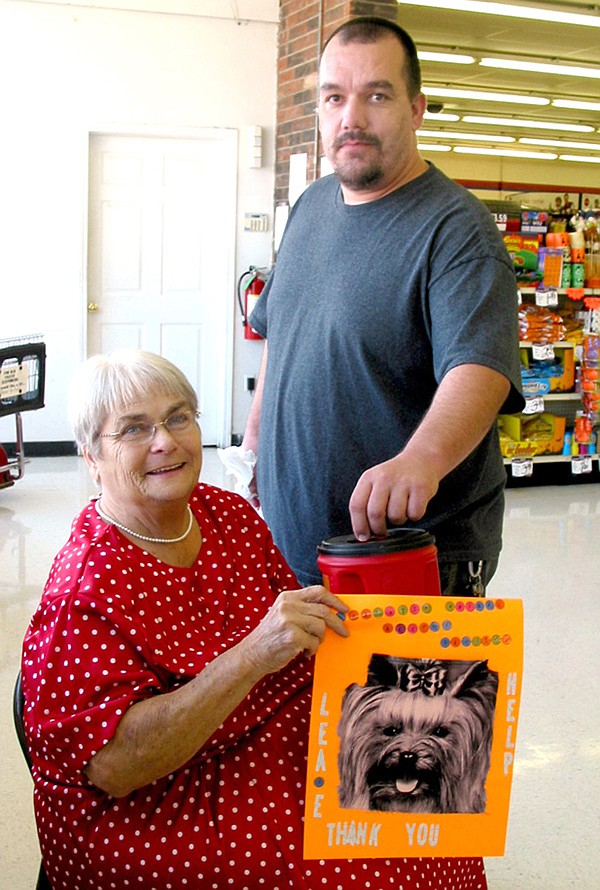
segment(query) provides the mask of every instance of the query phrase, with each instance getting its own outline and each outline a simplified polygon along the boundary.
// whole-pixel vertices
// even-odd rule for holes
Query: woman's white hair
[[[198,400],[195,391],[183,373],[167,359],[154,353],[138,349],[122,349],[111,353],[95,355],[82,363],[74,377],[69,392],[68,415],[77,444],[96,457],[99,445],[99,435],[108,416],[134,403],[156,395],[172,395],[186,402],[192,410],[198,411]]]

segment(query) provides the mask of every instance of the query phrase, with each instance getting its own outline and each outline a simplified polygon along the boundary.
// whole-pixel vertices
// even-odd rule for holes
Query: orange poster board
[[[328,630],[316,656],[310,729],[303,856],[308,859],[338,858],[500,856],[504,854],[522,678],[523,644],[523,617],[521,600],[396,596],[344,595],[350,637],[343,638]]]

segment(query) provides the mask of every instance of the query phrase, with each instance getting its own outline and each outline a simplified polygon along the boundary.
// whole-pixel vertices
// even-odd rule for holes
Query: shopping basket
[[[40,334],[0,340],[0,417],[12,414],[15,416],[16,434],[15,457],[10,460],[0,444],[0,488],[7,487],[22,477],[26,461],[24,451],[21,412],[36,410],[44,406],[45,373],[46,350]]]

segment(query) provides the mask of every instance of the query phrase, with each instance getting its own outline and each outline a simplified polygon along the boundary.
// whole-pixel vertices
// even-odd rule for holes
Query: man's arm
[[[403,450],[395,457],[371,468],[362,474],[352,494],[349,505],[353,532],[358,539],[365,540],[372,535],[385,535],[388,523],[395,525],[402,524],[408,519],[416,521],[422,518],[431,499],[437,492],[440,481],[469,455],[488,432],[511,388],[508,379],[498,372],[481,365],[466,364],[454,368],[444,377],[424,418]]]
[[[267,361],[268,351],[268,345],[265,339],[263,352],[259,374],[251,405],[241,446],[244,453],[249,450],[253,451],[256,456],[258,455],[258,443],[263,392]],[[257,499],[256,479],[254,475],[249,486],[251,492]]]

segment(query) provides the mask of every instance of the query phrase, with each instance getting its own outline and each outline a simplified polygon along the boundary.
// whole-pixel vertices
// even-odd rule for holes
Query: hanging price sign
[[[555,353],[553,344],[534,344],[532,347],[532,357],[536,360],[553,360],[555,357]]]
[[[531,477],[533,474],[533,459],[515,459],[511,461],[511,473],[513,477],[520,478]]]
[[[536,305],[542,307],[554,307],[558,306],[558,291],[554,288],[540,288],[536,290],[535,301]]]
[[[522,413],[530,415],[544,412],[544,401],[543,397],[539,396],[531,399],[526,399],[524,408]]]
[[[593,472],[592,471],[592,457],[589,455],[580,455],[576,456],[573,456],[571,460],[571,471],[573,475],[579,475]]]

